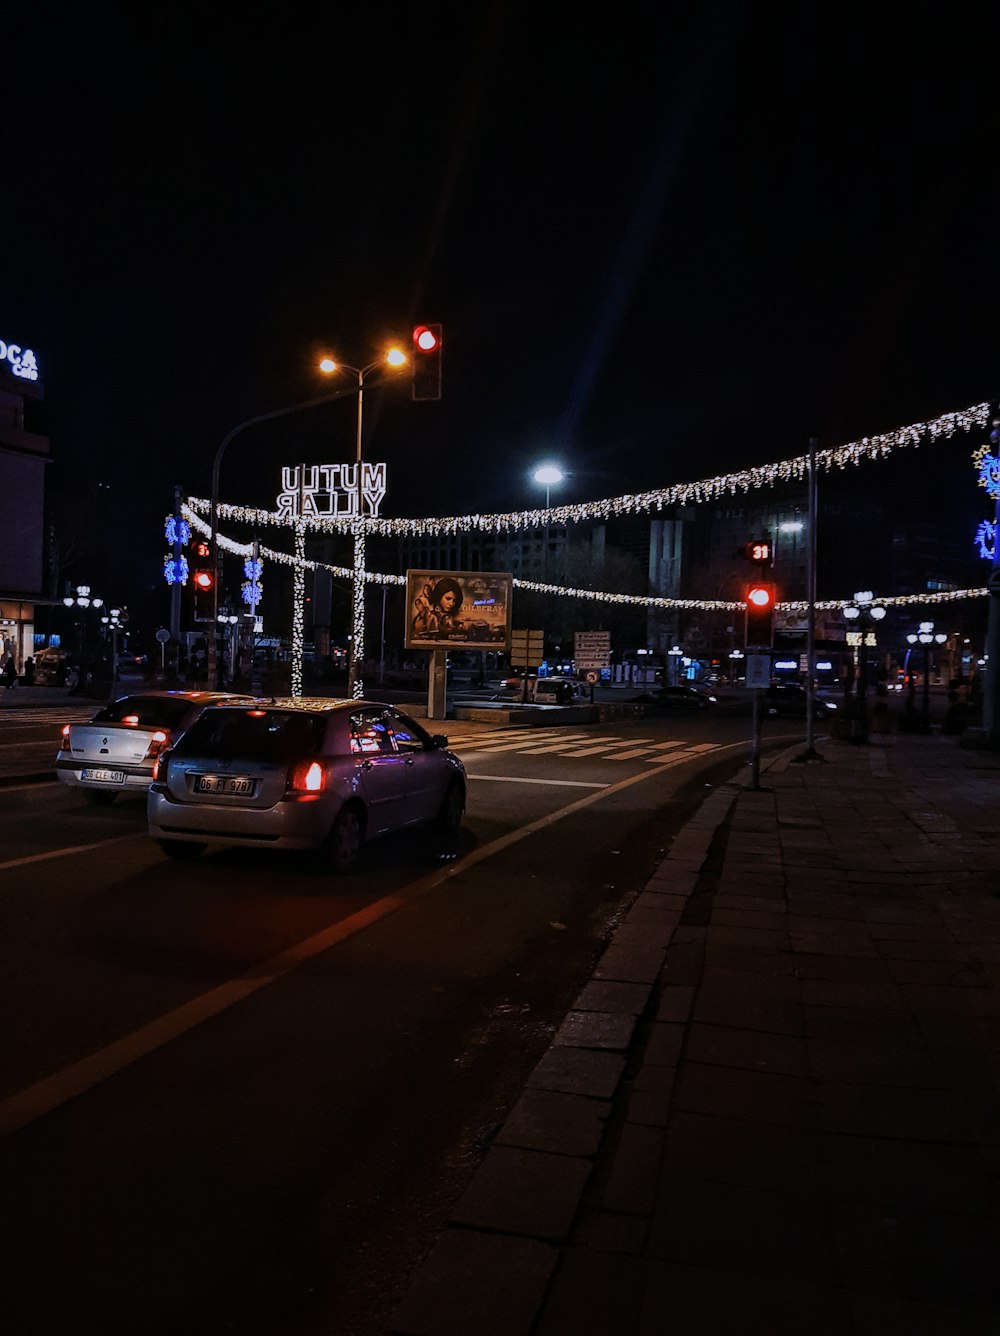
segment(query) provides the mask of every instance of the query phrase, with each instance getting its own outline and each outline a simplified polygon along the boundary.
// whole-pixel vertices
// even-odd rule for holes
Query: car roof
[[[114,703],[131,699],[184,699],[199,703],[231,702],[236,703],[256,699],[250,695],[236,693],[189,690],[171,690],[153,689],[129,692],[115,698]]]
[[[315,713],[337,713],[362,708],[397,709],[391,703],[368,699],[317,697],[274,696],[221,699],[219,705],[241,706],[248,704],[259,710],[275,709]]]

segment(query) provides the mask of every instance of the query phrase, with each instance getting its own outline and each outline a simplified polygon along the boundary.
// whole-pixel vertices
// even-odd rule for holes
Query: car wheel
[[[192,861],[196,859],[203,853],[207,846],[197,842],[177,840],[161,840],[157,842],[161,850],[168,858],[179,861]]]
[[[444,832],[454,832],[460,827],[464,813],[465,799],[462,787],[458,780],[452,780],[448,786],[436,819],[437,828]]]
[[[336,874],[347,873],[356,863],[363,843],[363,825],[362,816],[358,808],[351,805],[343,807],[334,821],[327,839],[327,863]]]
[[[107,806],[113,803],[118,795],[116,791],[111,791],[92,789],[84,789],[84,798],[86,802],[92,805]]]

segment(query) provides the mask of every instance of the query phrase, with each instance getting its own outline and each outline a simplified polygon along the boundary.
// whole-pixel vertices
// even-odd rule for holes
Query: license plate
[[[201,775],[196,777],[194,786],[195,792],[239,796],[252,796],[255,788],[255,781],[249,778]]]
[[[124,783],[125,772],[99,768],[89,768],[81,771],[81,779],[85,780],[118,784]]]

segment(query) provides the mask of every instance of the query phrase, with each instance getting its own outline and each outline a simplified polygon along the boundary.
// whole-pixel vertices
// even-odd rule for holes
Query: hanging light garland
[[[697,504],[786,481],[804,479],[809,469],[809,454],[774,463],[671,487],[579,504],[498,514],[474,514],[456,517],[417,519],[365,518],[365,532],[386,536],[427,536],[464,531],[504,532],[645,513],[678,505]],[[884,458],[897,450],[918,447],[925,438],[933,441],[984,426],[991,420],[991,405],[987,401],[962,410],[815,453],[816,468],[823,472],[855,466],[867,460]],[[664,598],[571,588],[513,578],[514,588],[578,599],[658,609],[738,611],[746,607],[742,601]],[[222,503],[217,507],[217,516],[257,527],[295,527],[298,534],[352,532],[352,517],[287,517],[266,510]],[[355,626],[363,616],[364,584],[404,584],[406,578],[308,560],[301,552],[294,555],[263,547],[259,551],[270,560],[302,570],[323,570],[352,581]],[[984,597],[988,591],[984,588],[890,597],[879,600],[885,606],[903,606]],[[190,496],[181,510],[187,520],[202,533],[210,534],[210,526],[202,517],[210,513],[210,500]],[[246,556],[253,548],[219,534],[218,542],[221,549]],[[817,610],[838,610],[850,605],[852,599],[815,602]],[[776,610],[801,611],[811,606],[805,601],[777,602]],[[1000,462],[995,471],[1000,488]]]
[[[428,536],[472,531],[505,532],[659,511],[672,506],[699,504],[725,496],[807,477],[810,455],[801,455],[787,460],[670,487],[578,504],[497,514],[472,514],[463,516],[416,519],[365,518],[366,532],[383,536]],[[990,420],[990,403],[982,404],[815,453],[817,470],[843,469],[870,460],[883,458],[900,449],[918,447],[925,438],[933,441],[986,425]],[[218,515],[245,523],[290,526],[293,520],[265,510],[220,504]],[[309,532],[351,532],[352,517],[313,517],[305,519]],[[189,498],[190,505],[202,514],[209,514],[210,502],[202,498]]]

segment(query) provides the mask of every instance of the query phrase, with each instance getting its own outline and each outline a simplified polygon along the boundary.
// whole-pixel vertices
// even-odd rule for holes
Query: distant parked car
[[[553,675],[544,678],[540,677],[534,682],[533,697],[536,703],[553,704],[569,704],[582,696],[581,684],[575,679],[567,676]]]
[[[122,792],[143,793],[152,780],[155,760],[159,754],[174,743],[208,705],[223,701],[253,700],[236,694],[190,691],[151,691],[121,697],[100,710],[89,723],[64,725],[56,763],[57,778],[64,784],[81,790],[86,801],[97,804],[110,804]]]
[[[695,709],[706,710],[718,704],[718,697],[713,693],[690,685],[665,686],[633,698],[634,702],[665,709]]]
[[[318,851],[331,872],[344,873],[355,864],[365,840],[412,825],[435,823],[445,832],[460,826],[466,802],[466,769],[442,735],[434,736],[393,706],[372,701],[289,698],[238,705],[216,705],[206,709],[176,744],[161,755],[147,801],[149,831],[170,858],[193,859],[211,846],[232,845],[269,849]]]

